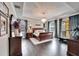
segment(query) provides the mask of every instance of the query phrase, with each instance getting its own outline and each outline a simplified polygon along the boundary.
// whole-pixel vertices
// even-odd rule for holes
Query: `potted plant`
[[[79,39],[79,27],[76,27],[74,30],[74,36],[72,36],[76,39]]]

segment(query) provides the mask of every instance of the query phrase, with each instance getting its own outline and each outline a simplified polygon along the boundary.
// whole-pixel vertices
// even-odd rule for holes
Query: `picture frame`
[[[8,19],[1,15],[0,16],[0,36],[2,36],[6,34],[8,34]]]
[[[5,35],[8,34],[8,17],[9,17],[9,10],[6,4],[5,4],[6,3],[0,2],[0,7],[1,7],[0,9],[0,36],[4,36]],[[3,7],[3,9],[1,9],[2,8],[2,6],[5,6],[5,8]],[[5,9],[5,12],[2,10]],[[5,9],[6,8],[6,9]]]
[[[9,14],[9,9],[5,3],[4,2],[0,2],[0,13],[6,15],[8,18]]]

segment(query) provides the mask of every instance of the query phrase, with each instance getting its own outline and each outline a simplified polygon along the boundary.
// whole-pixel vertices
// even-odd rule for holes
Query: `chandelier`
[[[44,17],[41,19],[42,23],[44,23],[48,20]],[[42,12],[42,15],[45,16],[47,14],[44,12]]]
[[[40,20],[43,22],[41,23],[44,23],[48,20],[44,18]]]

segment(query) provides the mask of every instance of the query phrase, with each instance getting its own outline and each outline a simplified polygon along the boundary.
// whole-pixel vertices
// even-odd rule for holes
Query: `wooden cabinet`
[[[21,44],[21,39],[22,41],[21,37],[10,37],[9,40],[9,55],[12,56],[21,56],[22,55]]]
[[[75,56],[79,56],[79,40],[68,40],[68,48],[67,55]]]

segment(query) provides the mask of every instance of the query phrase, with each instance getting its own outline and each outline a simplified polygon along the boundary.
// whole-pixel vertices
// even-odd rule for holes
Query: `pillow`
[[[37,30],[33,33],[35,36],[39,36],[39,34],[45,32],[44,30]]]
[[[35,30],[40,33],[45,32],[45,30]]]
[[[36,36],[39,36],[40,33],[37,31],[36,30],[33,34]]]

